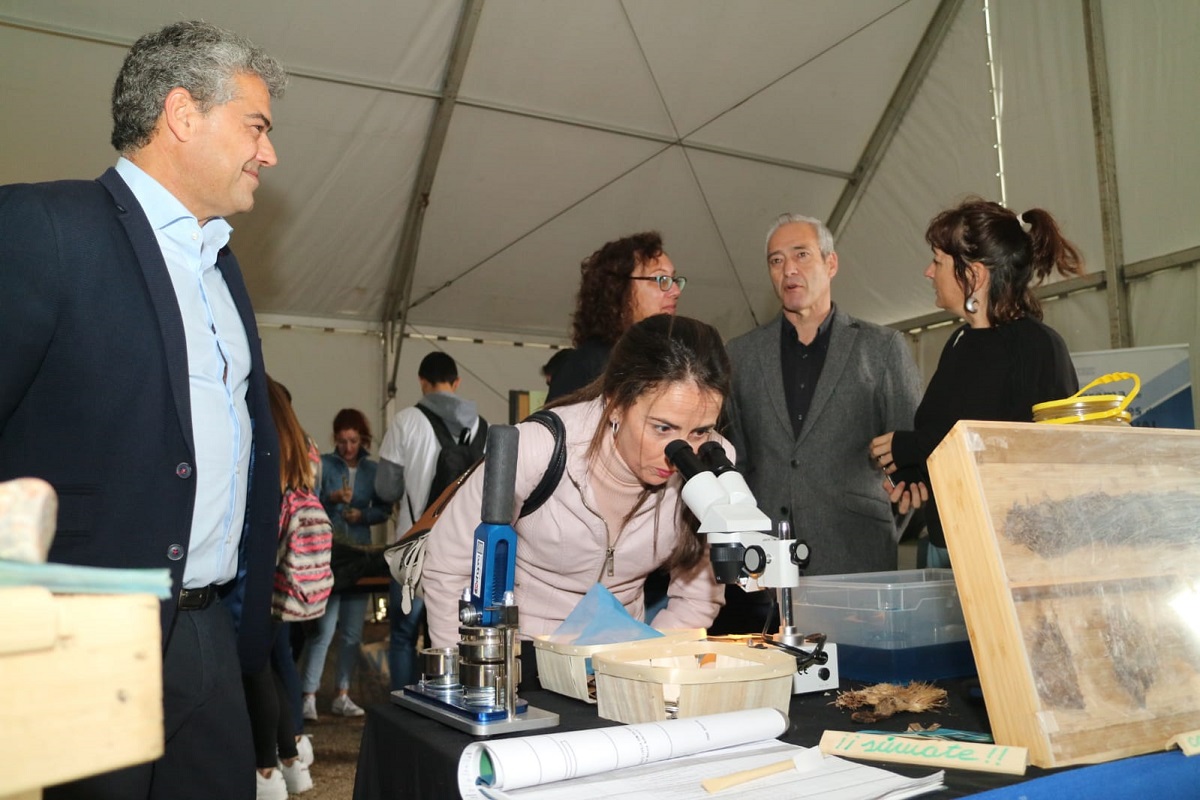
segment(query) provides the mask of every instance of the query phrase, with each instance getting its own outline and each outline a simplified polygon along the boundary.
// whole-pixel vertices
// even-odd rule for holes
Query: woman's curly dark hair
[[[577,347],[587,340],[598,340],[607,344],[614,344],[632,323],[632,311],[630,307],[631,283],[629,279],[637,265],[662,257],[663,251],[661,235],[655,231],[648,231],[608,242],[581,262],[581,281],[573,317],[572,342]]]

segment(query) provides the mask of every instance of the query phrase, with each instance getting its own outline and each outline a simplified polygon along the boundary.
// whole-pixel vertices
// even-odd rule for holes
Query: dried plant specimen
[[[904,686],[887,683],[880,683],[857,690],[841,692],[834,703],[837,707],[847,709],[864,709],[855,711],[851,716],[854,721],[862,723],[873,723],[906,711],[916,713],[946,707],[946,691],[931,684],[913,681]]]
[[[1146,693],[1154,682],[1159,671],[1158,654],[1158,642],[1146,629],[1130,616],[1128,609],[1122,605],[1107,604],[1103,612],[1102,637],[1111,658],[1113,672],[1119,684],[1133,699],[1139,708],[1145,708]]]
[[[1004,534],[1009,540],[1023,545],[1043,557],[1058,556],[1082,547],[1163,544],[1195,545],[1200,524],[1200,495],[1181,491],[1161,493],[1137,492],[1115,496],[1102,492],[1091,492],[1063,500],[1013,505],[1006,517]]]
[[[1026,633],[1026,643],[1029,650],[1039,696],[1043,704],[1051,708],[1083,709],[1085,705],[1072,660],[1070,649],[1058,625],[1045,617],[1040,617],[1036,627]]]

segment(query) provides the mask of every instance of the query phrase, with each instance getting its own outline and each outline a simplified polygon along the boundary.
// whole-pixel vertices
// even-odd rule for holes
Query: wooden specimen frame
[[[960,421],[927,460],[995,742],[1026,747],[1033,765],[1048,767],[1100,762],[1162,749],[1174,735],[1200,727],[1200,432],[1102,426]]]

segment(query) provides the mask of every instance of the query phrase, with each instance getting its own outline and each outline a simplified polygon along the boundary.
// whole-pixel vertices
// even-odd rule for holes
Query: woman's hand
[[[899,513],[903,515],[912,510],[918,509],[929,500],[928,486],[923,482],[917,481],[910,483],[903,481],[893,485],[890,478],[886,478],[882,484],[884,491],[888,493],[890,501],[896,506]],[[896,470],[893,463],[891,471]]]
[[[871,459],[875,466],[886,474],[890,474],[897,469],[892,452],[892,443],[894,432],[889,432],[873,439],[870,444],[869,453]],[[890,485],[885,484],[885,489],[891,490]]]
[[[338,503],[350,503],[353,497],[353,489],[349,487],[345,487],[341,489],[330,493],[330,496],[333,502]]]
[[[342,512],[343,517],[349,524],[359,524],[363,519],[363,512],[359,509],[351,507],[347,507]]]

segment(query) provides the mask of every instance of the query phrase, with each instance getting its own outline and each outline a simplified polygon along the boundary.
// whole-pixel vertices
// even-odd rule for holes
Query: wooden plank
[[[0,752],[4,752],[4,767],[0,772],[0,796],[28,790],[155,759],[163,753],[163,729],[159,601],[151,595],[56,596],[56,643],[52,649],[0,655]]]
[[[973,456],[976,451],[971,436],[957,426],[927,461],[944,527],[949,531],[971,530],[972,537],[948,536],[947,541],[953,564],[971,563],[974,580],[960,580],[961,570],[956,569],[955,577],[970,640],[985,698],[1005,698],[1005,703],[988,703],[989,717],[996,743],[1026,747],[1032,764],[1041,764],[1050,759],[1049,744],[1041,733],[1034,682],[1015,610],[1010,603],[995,602],[996,587],[1007,587],[1007,578],[989,513],[983,501],[984,487]]]
[[[974,461],[981,465],[994,463],[1026,466],[1058,463],[1074,465],[1078,468],[1089,465],[1117,464],[1130,465],[1171,465],[1175,467],[1200,472],[1200,456],[1194,445],[1196,431],[1105,426],[1069,425],[974,421],[966,421],[971,440],[961,443],[974,454]],[[1077,435],[1082,429],[1088,432],[1083,436]]]
[[[0,658],[7,653],[17,653],[51,649],[55,645],[58,612],[51,593],[43,587],[25,586],[0,589]]]
[[[956,580],[996,742],[1027,747],[1033,764],[1046,767],[1102,761],[1161,749],[1167,739],[1200,723],[1200,619],[1171,604],[1196,591],[1200,557],[1200,432],[1134,429],[1094,426],[961,422],[937,448],[928,463],[954,567]]]

